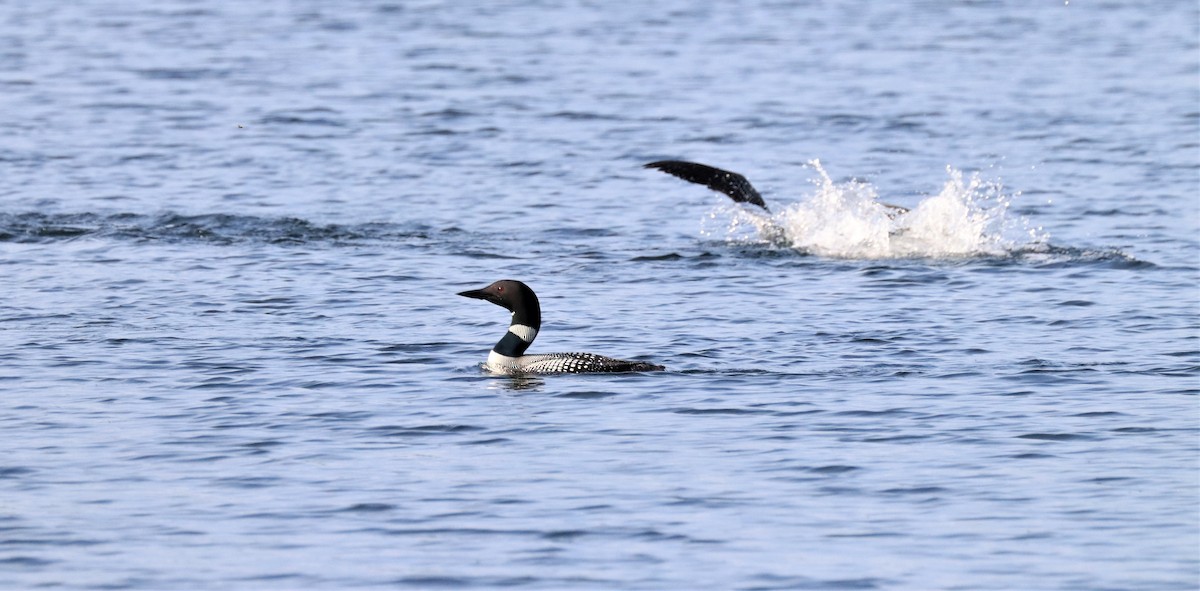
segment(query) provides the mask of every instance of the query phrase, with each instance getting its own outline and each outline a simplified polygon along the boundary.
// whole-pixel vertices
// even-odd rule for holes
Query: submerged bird
[[[485,300],[503,307],[512,313],[512,321],[507,332],[493,348],[487,359],[486,368],[493,373],[510,374],[599,373],[659,371],[666,369],[659,365],[643,362],[622,360],[590,353],[560,353],[525,355],[526,350],[534,340],[541,325],[541,314],[539,301],[532,289],[522,282],[514,280],[499,280],[482,289],[459,292],[460,296]]]
[[[770,211],[759,193],[745,177],[737,173],[698,163],[683,161],[665,160],[644,164],[644,168],[656,169],[690,182],[704,185],[713,190],[725,194],[738,203],[750,203],[758,206],[769,213]],[[907,213],[908,209],[900,206],[884,203],[880,204],[890,209],[889,217]]]

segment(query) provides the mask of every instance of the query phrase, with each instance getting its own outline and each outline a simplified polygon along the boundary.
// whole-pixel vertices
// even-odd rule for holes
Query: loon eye
[[[504,287],[502,286],[497,286],[497,290],[498,292],[502,292],[504,291]]]

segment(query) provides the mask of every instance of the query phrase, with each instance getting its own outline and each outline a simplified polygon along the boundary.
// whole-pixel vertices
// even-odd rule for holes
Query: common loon
[[[485,367],[495,373],[510,374],[598,373],[621,372],[639,372],[664,370],[664,366],[643,362],[622,360],[589,353],[560,353],[525,355],[526,350],[534,340],[541,325],[541,314],[539,301],[532,289],[522,282],[514,280],[499,280],[482,289],[461,292],[457,295],[488,301],[503,307],[512,313],[512,321],[506,333],[490,352]]]
[[[770,212],[761,196],[748,180],[740,174],[702,164],[684,161],[665,160],[645,164],[644,168],[656,169],[690,182],[704,185],[713,190],[723,193],[739,203],[744,202],[759,206],[765,211]],[[898,215],[909,212],[907,208],[885,203],[880,203],[892,211],[888,216],[893,218]]]

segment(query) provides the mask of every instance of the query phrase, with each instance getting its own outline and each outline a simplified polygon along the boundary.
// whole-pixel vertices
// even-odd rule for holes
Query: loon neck
[[[536,331],[540,329],[541,319],[540,303],[532,291],[527,288],[528,292],[520,295],[521,296],[510,308],[513,326],[520,325],[531,327]]]
[[[514,311],[513,320],[505,334],[493,348],[494,352],[504,356],[516,358],[522,356],[535,339],[540,327],[540,318],[536,317],[531,318],[526,315],[519,315]],[[527,324],[521,321],[528,322],[533,319],[534,324]]]

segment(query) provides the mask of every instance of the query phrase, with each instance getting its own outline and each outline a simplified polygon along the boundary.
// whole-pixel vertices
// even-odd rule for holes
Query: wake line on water
[[[812,194],[771,214],[759,209],[731,204],[711,212],[705,221],[705,235],[723,234],[725,242],[750,248],[749,256],[807,255],[860,260],[898,260],[915,259],[1028,265],[1046,267],[1101,263],[1121,268],[1153,268],[1155,264],[1139,260],[1116,248],[1082,249],[1049,244],[1047,232],[1008,212],[1013,197],[1004,193],[1000,183],[983,181],[976,173],[968,177],[948,166],[949,178],[938,194],[927,197],[904,214],[880,202],[874,185],[861,181],[834,182],[817,160],[809,164],[820,174]],[[424,243],[439,235],[463,237],[462,230],[454,226],[436,229],[422,223],[371,222],[348,224],[322,224],[299,218],[227,214],[43,213],[0,213],[0,243],[57,243],[89,238],[161,243],[305,245],[311,243],[347,246],[375,243]],[[638,261],[688,259],[685,255],[657,253],[632,259]],[[477,243],[481,235],[471,233]]]
[[[282,244],[299,244],[322,242],[338,244],[371,241],[390,241],[428,238],[428,231],[390,223],[338,224],[318,224],[298,218],[268,218],[246,215],[220,214],[186,215],[167,213],[159,215],[124,214],[47,214],[31,213],[0,214],[0,242],[29,243],[63,242],[89,237],[165,243],[194,242],[218,244],[253,243]]]
[[[806,254],[847,259],[963,258],[996,257],[1048,248],[1049,234],[1040,227],[1032,227],[1024,217],[1010,215],[1009,208],[1015,195],[1006,194],[998,182],[985,181],[976,173],[967,177],[960,171],[947,166],[948,179],[939,193],[925,198],[910,210],[901,212],[880,202],[877,189],[869,183],[858,180],[835,183],[817,159],[808,163],[820,176],[813,181],[816,190],[799,202],[791,204],[774,214],[748,207],[725,208],[709,214],[704,232],[709,236],[722,231],[730,242],[756,242],[794,249]],[[722,229],[715,230],[711,227],[722,218],[720,214],[732,210],[732,216]]]

